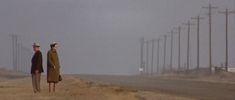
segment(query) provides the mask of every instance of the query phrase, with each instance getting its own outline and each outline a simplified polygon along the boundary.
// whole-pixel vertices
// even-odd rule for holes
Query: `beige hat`
[[[33,45],[31,46],[36,47],[40,47],[39,43],[33,43]]]
[[[51,46],[59,44],[56,42],[54,42],[49,45]]]

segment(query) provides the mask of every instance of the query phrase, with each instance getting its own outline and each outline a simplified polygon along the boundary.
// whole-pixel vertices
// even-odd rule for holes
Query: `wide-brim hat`
[[[33,43],[33,45],[31,46],[36,47],[40,47],[39,43]]]
[[[50,46],[57,45],[59,44],[56,42],[54,42],[50,44]]]

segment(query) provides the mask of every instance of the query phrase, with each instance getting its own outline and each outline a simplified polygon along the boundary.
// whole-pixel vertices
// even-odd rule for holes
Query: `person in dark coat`
[[[44,71],[43,68],[43,64],[42,64],[43,62],[42,53],[41,53],[39,44],[35,43],[33,45],[33,49],[35,53],[34,54],[32,58],[32,62],[31,60],[32,64],[31,69],[32,81],[33,89],[34,93],[40,92],[40,83],[41,73],[45,72]]]
[[[60,66],[58,54],[56,49],[58,48],[58,43],[55,42],[50,45],[51,49],[48,51],[47,56],[47,81],[49,84],[49,92],[51,92],[51,84],[53,84],[53,92],[55,92],[55,88],[56,82],[57,84],[60,80],[59,81],[60,73]]]

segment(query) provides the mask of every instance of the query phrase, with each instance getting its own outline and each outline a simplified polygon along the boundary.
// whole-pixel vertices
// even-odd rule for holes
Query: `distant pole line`
[[[155,67],[154,68],[155,62],[154,64],[155,56],[155,40],[157,41],[156,50],[157,48],[156,57],[157,55],[156,62],[156,71],[157,75],[160,71],[164,73],[169,70],[172,71],[174,66],[174,59],[175,61],[174,54],[174,32],[172,29],[170,33],[171,38],[169,42],[172,44],[169,44],[170,51],[168,51],[167,52],[168,46],[168,41],[167,34],[163,35],[164,36],[157,38],[159,39],[154,39],[146,41],[145,42],[143,38],[143,45],[141,42],[141,61],[140,66],[145,68],[144,69],[143,73],[144,72],[147,74],[153,75]],[[194,66],[194,61],[195,61],[196,67],[196,71],[199,72],[201,65],[201,60],[200,49],[202,48],[200,42],[201,35],[200,31],[201,19],[205,19],[199,15],[191,18],[193,21],[194,19],[197,26],[196,37],[196,49],[195,56],[196,54],[195,60],[191,59],[194,55],[191,51],[191,41],[192,43],[191,38],[195,38],[191,36],[191,26],[194,25],[189,19],[187,22],[182,24],[187,26],[187,40],[185,47],[186,45],[186,63],[184,63],[184,68],[182,64],[181,64],[184,58],[181,57],[182,52],[181,43],[183,41],[181,35],[182,37],[181,31],[182,33],[182,27],[180,26],[177,27],[178,39],[178,59],[176,62],[178,61],[178,70],[179,72],[182,68],[180,67],[183,67],[184,71],[186,68],[186,72],[189,72],[192,66]],[[217,9],[219,7],[214,6],[210,3],[210,1],[208,6],[204,6],[201,8],[209,10],[208,11],[208,26],[209,24],[208,30],[209,28],[208,35],[208,62],[208,68],[210,73],[211,73],[213,69],[212,46],[212,37],[213,33],[212,26],[212,19],[213,9]],[[231,11],[227,8],[223,11],[217,12],[225,15],[225,61],[223,66],[224,66],[226,71],[228,71],[229,65],[229,39],[228,41],[229,34],[228,30],[229,22],[229,15],[231,14],[235,14],[235,11]],[[160,65],[160,53],[162,48],[159,48],[163,47],[163,65],[162,63],[161,68],[159,71]],[[163,46],[160,45],[161,38],[163,38]],[[145,43],[146,45],[146,58],[144,57],[145,55]],[[169,57],[170,63],[168,67],[168,55]]]

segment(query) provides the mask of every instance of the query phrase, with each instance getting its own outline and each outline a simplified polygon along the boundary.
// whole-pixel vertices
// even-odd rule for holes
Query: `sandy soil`
[[[36,94],[32,92],[31,79],[30,77],[26,77],[17,79],[11,79],[0,82],[0,96],[1,100],[195,100],[188,98],[184,97],[180,97],[167,94],[152,92],[135,90],[131,89],[118,87],[116,86],[106,85],[89,81],[79,79],[79,78],[71,76],[64,76],[64,77],[63,81],[58,84],[57,92],[53,93],[49,93],[47,89],[47,84],[45,80],[45,77],[42,78],[41,86],[42,88],[42,92]]]

